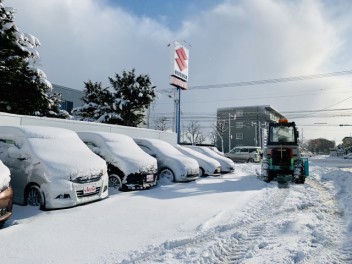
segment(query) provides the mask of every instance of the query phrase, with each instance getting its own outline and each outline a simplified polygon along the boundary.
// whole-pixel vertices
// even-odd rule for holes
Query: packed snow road
[[[261,198],[247,204],[230,223],[218,226],[186,239],[170,241],[155,247],[151,247],[146,251],[131,255],[130,259],[126,259],[121,263],[271,263],[352,263],[352,246],[350,236],[347,232],[343,217],[346,208],[346,204],[339,208],[338,201],[334,195],[329,176],[336,177],[343,177],[343,167],[349,167],[350,163],[334,159],[334,166],[342,166],[342,171],[338,168],[332,168],[324,169],[319,166],[326,165],[326,159],[322,163],[316,162],[319,167],[313,165],[311,175],[304,185],[291,184],[288,188],[278,188],[277,183],[272,182],[266,186],[261,194]],[[352,188],[341,185],[346,190],[339,190],[337,198],[346,199],[345,195],[349,195],[346,189]],[[343,183],[347,179],[340,179]],[[345,176],[350,177],[349,172]],[[348,179],[348,184],[352,180]]]
[[[352,210],[352,167],[349,160],[325,157],[317,157],[310,160],[311,176],[306,180],[306,184],[292,184],[287,188],[278,188],[277,182],[265,183],[256,177],[256,171],[260,169],[260,164],[236,164],[236,172],[218,177],[202,178],[194,182],[159,186],[150,190],[130,192],[111,192],[109,198],[102,201],[68,209],[41,212],[38,208],[15,206],[13,217],[0,232],[0,252],[3,263],[36,263],[92,263],[96,264],[129,263],[303,263],[352,263],[351,214]]]

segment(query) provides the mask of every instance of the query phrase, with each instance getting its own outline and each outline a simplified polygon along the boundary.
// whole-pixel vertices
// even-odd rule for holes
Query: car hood
[[[151,173],[155,173],[157,169],[157,163],[156,159],[146,153],[136,145],[131,144],[127,146],[123,146],[119,143],[115,142],[106,142],[107,148],[101,148],[101,153],[104,158],[109,162],[116,166],[121,170],[127,175],[134,173],[147,173],[147,172]]]
[[[192,170],[196,170],[200,168],[199,167],[198,162],[194,159],[181,154],[182,155],[170,156],[165,156],[161,158],[158,159],[159,163],[162,167],[169,167],[176,171]]]
[[[40,164],[45,170],[45,174],[49,180],[64,179],[73,180],[79,177],[88,178],[97,176],[97,175],[106,173],[107,169],[106,162],[101,158],[95,154],[78,138],[68,138],[63,141],[59,139],[49,139],[51,140],[36,138],[28,138],[28,145],[24,145],[23,148],[26,157],[32,165]]]

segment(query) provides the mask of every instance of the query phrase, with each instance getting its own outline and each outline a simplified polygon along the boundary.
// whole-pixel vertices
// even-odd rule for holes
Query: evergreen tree
[[[82,98],[85,104],[81,107],[74,108],[72,111],[72,115],[76,118],[83,121],[95,121],[105,123],[109,123],[113,124],[117,123],[120,118],[114,111],[111,106],[113,101],[111,92],[107,88],[103,88],[102,83],[94,82],[90,81],[84,83],[85,85],[84,91],[85,95]]]
[[[135,69],[131,69],[133,70],[129,72],[123,71],[122,76],[116,74],[115,79],[108,77],[114,91],[113,96],[114,99],[113,104],[113,109],[120,115],[121,119],[118,124],[128,126],[136,126],[140,124],[144,124],[145,113],[156,96],[155,86],[153,86],[148,75],[143,75],[135,76]]]
[[[58,109],[59,101],[55,100],[48,94],[52,88],[51,84],[47,79],[44,72],[31,66],[39,57],[39,53],[34,49],[40,45],[39,40],[32,35],[20,32],[14,22],[14,9],[10,7],[3,7],[3,0],[0,0],[0,111],[28,115],[59,115]]]
[[[73,116],[79,120],[92,121],[136,127],[144,122],[145,113],[149,106],[156,96],[155,86],[152,86],[150,79],[147,75],[135,76],[135,69],[129,72],[124,71],[121,76],[117,74],[115,79],[109,77],[109,80],[112,86],[111,92],[108,88],[103,88],[101,83],[88,81],[85,85],[84,94],[86,95],[81,99],[86,103],[81,107],[74,108],[72,112]]]

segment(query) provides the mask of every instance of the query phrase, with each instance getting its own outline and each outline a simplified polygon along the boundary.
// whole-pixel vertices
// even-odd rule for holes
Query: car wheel
[[[248,161],[248,163],[254,163],[254,159],[253,158],[249,158]]]
[[[200,167],[199,168],[199,172],[198,176],[200,177],[204,177],[205,176],[204,173],[204,169]]]
[[[45,201],[44,196],[41,191],[39,186],[34,185],[30,187],[27,193],[27,204],[33,206],[39,206],[41,210],[45,208]]]
[[[173,172],[169,169],[162,169],[159,174],[159,183],[162,184],[170,184],[175,181]]]
[[[109,176],[109,181],[108,183],[109,187],[112,187],[117,189],[120,190],[122,189],[122,184],[121,180],[119,176],[115,174],[113,174]]]

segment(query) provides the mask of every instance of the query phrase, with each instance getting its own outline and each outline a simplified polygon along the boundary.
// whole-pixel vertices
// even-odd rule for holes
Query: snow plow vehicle
[[[279,184],[288,184],[288,182],[293,182],[298,184],[302,184],[305,182],[305,178],[309,175],[309,169],[308,158],[301,157],[298,142],[299,133],[294,122],[290,122],[286,119],[280,119],[279,122],[275,122],[269,123],[267,144],[263,159],[261,166],[261,176],[264,182],[269,182],[276,179]]]

